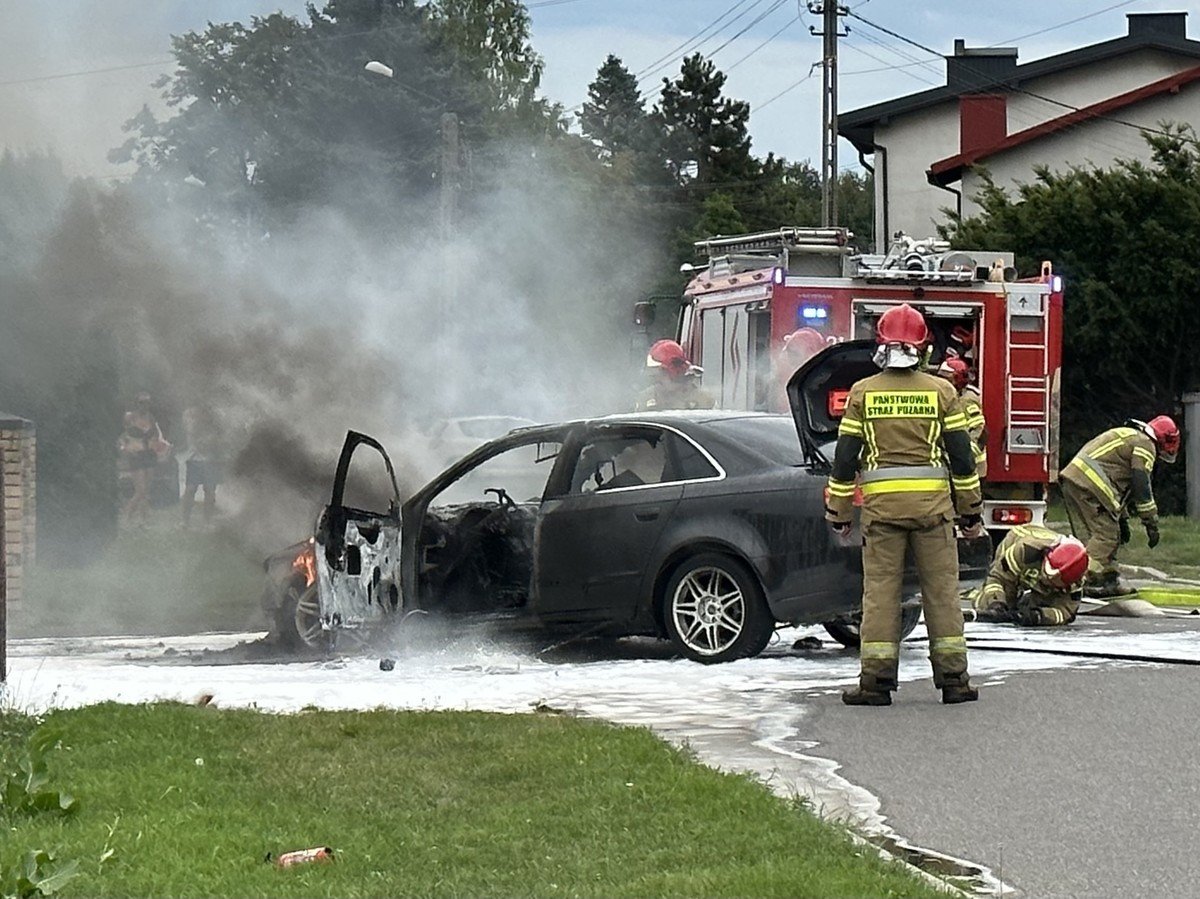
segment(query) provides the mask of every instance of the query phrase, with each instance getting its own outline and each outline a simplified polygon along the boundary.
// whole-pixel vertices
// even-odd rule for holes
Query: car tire
[[[856,648],[860,646],[860,631],[862,616],[861,611],[848,615],[842,616],[829,622],[825,622],[823,626],[830,635],[838,642],[847,647]],[[901,618],[901,630],[900,639],[907,637],[916,627],[920,619],[922,608],[918,605],[902,607]]]
[[[275,631],[282,646],[292,650],[306,649],[324,651],[332,648],[332,631],[327,631],[321,627],[318,602],[318,587],[316,581],[307,586],[302,579],[292,579],[284,587],[281,601],[275,615]]]
[[[668,637],[682,654],[692,660],[708,664],[721,663],[757,655],[765,648],[775,630],[775,622],[756,578],[746,566],[735,558],[718,553],[705,552],[691,556],[676,568],[667,582],[663,602],[663,616]]]

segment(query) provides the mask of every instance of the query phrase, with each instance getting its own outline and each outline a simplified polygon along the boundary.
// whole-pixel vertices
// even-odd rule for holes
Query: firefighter
[[[680,344],[671,340],[659,340],[650,347],[645,366],[653,382],[637,398],[636,411],[653,411],[675,409],[710,409],[716,406],[715,398],[700,386],[701,369],[688,360]]]
[[[930,333],[921,314],[907,304],[886,311],[877,324],[875,363],[884,370],[852,385],[840,427],[828,489],[827,518],[837,536],[850,535],[856,476],[861,472],[864,593],[859,687],[842,695],[848,705],[891,705],[891,692],[897,688],[902,589],[906,552],[911,549],[918,569],[935,685],[941,689],[943,703],[975,701],[979,694],[969,683],[962,614],[958,596],[958,557],[954,526],[955,506],[967,536],[982,534],[980,487],[960,399],[949,382],[921,370]],[[943,458],[949,457],[950,474],[943,465]]]
[[[970,383],[970,372],[968,364],[959,356],[948,356],[936,370],[936,374],[951,382],[960,396],[967,419],[968,432],[971,438],[977,473],[981,480],[987,477],[987,442],[986,423],[982,409],[980,390]]]
[[[1035,525],[1023,525],[1012,529],[999,545],[987,577],[973,604],[979,620],[1009,621],[1028,626],[1057,626],[1072,623],[1078,612],[1082,582],[1088,566],[1088,554],[1081,540]]]
[[[1160,539],[1157,508],[1152,492],[1151,477],[1156,458],[1174,462],[1180,446],[1180,433],[1174,421],[1166,415],[1160,415],[1147,422],[1129,420],[1122,426],[1107,430],[1084,445],[1061,473],[1063,499],[1073,533],[1086,544],[1090,562],[1084,585],[1084,595],[1106,599],[1136,592],[1120,581],[1116,561],[1119,546],[1130,539],[1127,517],[1130,510],[1140,518],[1145,529],[1149,547],[1154,548]]]

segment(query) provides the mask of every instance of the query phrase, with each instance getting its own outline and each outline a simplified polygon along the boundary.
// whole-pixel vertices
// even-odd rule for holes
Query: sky
[[[571,109],[584,101],[588,84],[609,52],[619,56],[634,73],[646,72],[641,83],[650,105],[664,77],[676,73],[683,52],[702,51],[728,72],[727,95],[752,103],[750,126],[754,152],[817,161],[820,153],[820,40],[808,31],[820,22],[799,0],[530,0],[534,46],[544,59],[543,94]],[[122,142],[121,124],[158,95],[151,82],[170,69],[169,35],[204,28],[208,21],[245,20],[277,10],[303,16],[304,0],[0,0],[0,144],[18,149],[54,149],[72,173],[112,179],[121,175],[105,158],[108,149]],[[1200,1],[1142,0],[1012,0],[1003,4],[968,0],[849,0],[848,35],[839,44],[839,107],[845,111],[945,83],[943,61],[873,26],[879,26],[941,53],[951,53],[955,38],[964,38],[969,46],[1018,46],[1020,63],[1124,35],[1129,12],[1189,11],[1189,35],[1200,39]],[[854,167],[857,158],[844,140],[838,150],[841,167]]]

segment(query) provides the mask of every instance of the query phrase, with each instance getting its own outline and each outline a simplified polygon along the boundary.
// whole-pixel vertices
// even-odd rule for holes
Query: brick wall
[[[34,565],[36,552],[36,438],[33,423],[20,419],[6,418],[0,421],[0,455],[4,476],[3,507],[8,580],[8,599],[18,601],[22,598],[25,573]]]

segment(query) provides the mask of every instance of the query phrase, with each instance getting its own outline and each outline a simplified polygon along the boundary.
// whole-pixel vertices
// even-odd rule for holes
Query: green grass
[[[259,554],[244,547],[233,534],[222,531],[180,530],[177,510],[156,511],[148,528],[123,530],[98,561],[77,568],[36,566],[29,572],[23,599],[10,609],[9,624],[11,636],[54,636],[129,633],[168,634],[216,630],[266,629],[259,602],[264,582]]]
[[[1147,547],[1145,533],[1139,521],[1131,519],[1130,524],[1132,536],[1131,542],[1120,548],[1118,559],[1121,563],[1153,567],[1184,578],[1200,580],[1200,522],[1183,516],[1166,516],[1160,520],[1161,542],[1153,549]]]
[[[65,747],[52,757],[53,785],[77,795],[82,809],[68,820],[43,815],[14,821],[0,854],[9,863],[21,849],[46,848],[63,860],[80,859],[82,873],[65,888],[64,896],[936,896],[941,894],[907,870],[853,843],[845,831],[818,820],[800,804],[782,801],[756,780],[709,770],[644,731],[555,716],[504,716],[479,713],[311,713],[277,716],[176,705],[132,706],[107,705],[51,713],[47,724],[63,732]],[[279,870],[263,862],[264,854],[321,845],[336,849],[337,863]],[[99,858],[106,845],[116,849],[115,858],[101,868]]]

